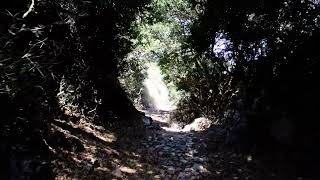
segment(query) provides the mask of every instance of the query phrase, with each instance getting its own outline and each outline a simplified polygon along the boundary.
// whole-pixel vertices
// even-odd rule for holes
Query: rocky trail
[[[224,179],[222,180],[241,179],[257,179],[261,180],[280,179],[276,175],[270,172],[262,166],[258,160],[254,160],[252,156],[248,154],[242,154],[234,151],[233,149],[225,147],[221,141],[221,132],[218,126],[207,129],[202,127],[194,127],[201,125],[192,123],[192,124],[185,126],[189,128],[179,129],[177,126],[168,124],[169,120],[169,112],[163,112],[157,113],[151,112],[147,112],[146,115],[152,117],[154,123],[156,128],[152,128],[147,131],[147,136],[142,140],[140,149],[138,149],[141,154],[144,154],[146,162],[152,164],[156,174],[150,179],[181,180]],[[190,127],[196,129],[196,131],[191,130]]]
[[[209,130],[200,132],[194,131],[187,131],[172,127],[168,124],[169,112],[146,112],[146,116],[153,119],[152,125],[147,126],[146,134],[141,138],[131,138],[123,137],[105,129],[87,122],[73,123],[60,122],[53,125],[53,128],[62,133],[68,138],[75,139],[79,142],[76,148],[65,149],[55,148],[55,157],[53,162],[56,179],[141,179],[181,180],[204,179],[265,179],[278,179],[272,174],[259,165],[259,163],[249,155],[236,153],[230,149],[219,147],[219,137],[213,138],[215,131]],[[79,144],[83,148],[78,148]]]
[[[210,173],[207,168],[208,164],[208,157],[199,150],[206,147],[206,144],[204,143],[202,138],[198,136],[195,132],[184,132],[181,130],[175,128],[171,128],[166,122],[166,114],[152,114],[152,113],[147,115],[151,116],[154,120],[153,122],[160,128],[156,128],[148,132],[148,134],[142,143],[141,142],[143,149],[139,149],[147,156],[148,163],[155,164],[155,166],[158,170],[159,174],[154,176],[155,179],[177,179],[181,180],[194,179],[205,179]]]

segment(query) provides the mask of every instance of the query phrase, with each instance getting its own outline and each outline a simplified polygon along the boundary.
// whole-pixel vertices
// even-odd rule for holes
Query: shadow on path
[[[170,127],[169,120],[170,112],[146,112],[146,116],[150,116],[154,119],[153,123],[157,124],[161,128],[155,128],[147,129],[144,137],[140,138],[122,138],[120,133],[117,135],[103,128],[84,121],[77,123],[59,121],[51,127],[54,128],[67,136],[78,139],[83,145],[84,149],[80,152],[66,149],[56,148],[53,159],[54,171],[57,179],[135,179],[139,180],[160,179],[177,179],[181,180],[198,179],[262,179],[277,179],[270,173],[264,170],[255,159],[251,158],[247,155],[236,153],[230,149],[224,148],[221,144],[218,132],[219,127],[214,127],[202,132],[187,132],[174,128]]]

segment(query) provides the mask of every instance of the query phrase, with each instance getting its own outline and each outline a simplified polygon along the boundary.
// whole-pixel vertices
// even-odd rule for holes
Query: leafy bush
[[[137,112],[122,90],[117,79],[118,73],[117,63],[130,51],[130,43],[127,37],[131,34],[128,30],[138,11],[142,9],[147,1],[78,1],[68,0],[48,1],[6,0],[0,2],[0,87],[1,107],[7,107],[1,110],[1,114],[8,114],[1,121],[1,156],[8,158],[0,165],[6,167],[13,161],[22,164],[29,159],[40,163],[49,161],[49,149],[46,141],[51,120],[55,118],[65,118],[60,108],[72,107],[71,112],[90,117],[93,109],[99,121],[105,120],[107,122],[114,117],[132,116]],[[17,173],[13,172],[14,167],[10,167],[11,170],[5,169],[1,176],[8,177],[16,176],[30,178],[34,173],[40,176],[41,172],[26,173],[27,169],[23,169]],[[112,111],[111,118],[107,113]],[[49,174],[45,172],[41,175]]]

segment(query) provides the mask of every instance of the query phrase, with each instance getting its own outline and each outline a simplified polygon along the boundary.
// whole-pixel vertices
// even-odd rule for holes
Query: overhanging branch
[[[29,7],[28,11],[23,14],[22,18],[25,18],[27,15],[28,17],[28,15],[34,8],[35,0],[31,0],[31,5]]]

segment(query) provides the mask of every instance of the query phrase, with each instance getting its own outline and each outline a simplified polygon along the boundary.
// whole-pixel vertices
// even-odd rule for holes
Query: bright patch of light
[[[220,56],[224,57],[228,46],[231,42],[225,38],[224,39],[224,34],[220,33],[218,34],[217,34],[215,38],[215,42],[213,47],[213,51],[217,57],[222,57]]]
[[[233,53],[231,49],[232,49],[232,42],[228,39],[226,34],[222,33],[217,33],[216,35],[214,44],[213,49],[213,53],[214,53],[216,57],[223,58],[225,61],[226,59],[226,65],[229,71],[232,69],[235,64],[235,62],[233,58]]]
[[[147,77],[144,81],[143,84],[147,92],[148,96],[148,100],[156,110],[172,111],[176,108],[173,104],[169,99],[169,91],[165,83],[164,83],[160,68],[154,63],[148,63],[147,66]]]
[[[310,2],[314,3],[316,5],[320,5],[320,0],[310,0]]]
[[[251,13],[253,14],[248,15],[248,21],[253,21],[255,17],[255,13]]]

